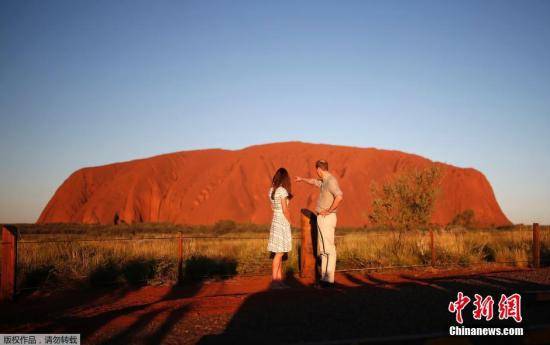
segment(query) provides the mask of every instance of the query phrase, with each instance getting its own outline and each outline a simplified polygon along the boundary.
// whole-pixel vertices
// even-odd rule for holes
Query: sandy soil
[[[310,286],[308,281],[293,277],[288,278],[289,289],[270,289],[270,277],[242,277],[221,281],[209,281],[181,287],[169,286],[122,287],[91,291],[66,291],[38,292],[1,305],[0,332],[48,332],[81,333],[85,344],[139,344],[283,343],[340,341],[339,343],[360,343],[374,340],[386,343],[447,343],[451,340],[462,342],[466,338],[456,339],[445,338],[450,326],[456,324],[453,314],[447,311],[448,304],[456,299],[457,292],[461,291],[472,298],[475,293],[494,296],[496,306],[501,293],[510,294],[518,291],[522,296],[523,320],[519,325],[510,320],[475,321],[472,316],[473,305],[469,305],[464,312],[465,326],[502,327],[525,327],[525,337],[474,338],[468,339],[469,343],[532,343],[550,343],[550,304],[547,299],[550,288],[550,268],[534,269],[493,268],[493,272],[478,270],[408,270],[380,273],[342,272],[337,275],[337,289],[319,290]]]

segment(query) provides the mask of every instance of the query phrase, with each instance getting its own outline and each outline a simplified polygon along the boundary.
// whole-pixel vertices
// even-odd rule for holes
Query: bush
[[[214,224],[213,228],[213,232],[216,234],[225,234],[230,232],[234,230],[237,226],[235,222],[231,220],[221,220]]]
[[[467,228],[471,228],[474,226],[475,214],[473,210],[469,209],[457,214],[453,219],[451,223],[451,225],[455,225],[460,226]]]
[[[90,285],[95,286],[102,286],[110,283],[114,283],[119,282],[121,275],[121,269],[119,265],[113,260],[108,260],[95,268],[90,274],[89,279]]]
[[[154,259],[150,259],[138,258],[139,259],[134,259],[125,264],[121,271],[126,281],[130,284],[136,285],[146,283],[150,279],[154,278],[157,263]]]
[[[184,277],[184,281],[199,281],[208,278],[216,277],[219,278],[225,278],[236,275],[237,261],[233,259],[225,258],[216,259],[203,256],[192,256],[185,262]]]
[[[488,262],[495,262],[496,260],[496,253],[495,249],[486,244],[485,244],[482,249],[482,252],[484,260]]]
[[[57,271],[53,265],[43,265],[36,267],[29,271],[27,271],[21,284],[22,288],[39,288],[49,283],[55,283],[57,280]]]
[[[372,192],[375,197],[372,206],[373,210],[369,217],[373,224],[399,230],[425,229],[429,224],[435,201],[439,189],[440,171],[436,165],[423,170],[410,170],[398,176],[393,182],[389,182],[385,184],[380,188],[374,183],[372,187]]]

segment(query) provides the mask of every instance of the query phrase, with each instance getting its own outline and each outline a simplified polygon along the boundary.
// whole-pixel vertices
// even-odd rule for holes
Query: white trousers
[[[334,282],[334,277],[336,265],[336,250],[334,238],[337,219],[335,212],[325,216],[317,215],[318,238],[317,239],[317,252],[321,259],[321,280],[332,283]]]

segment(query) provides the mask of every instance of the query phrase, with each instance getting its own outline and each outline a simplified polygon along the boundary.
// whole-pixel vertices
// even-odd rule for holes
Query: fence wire
[[[264,236],[237,236],[189,235],[183,234],[176,236],[159,236],[137,237],[128,238],[124,237],[110,238],[93,238],[53,239],[39,240],[22,238],[17,241],[18,245],[34,244],[35,245],[59,243],[115,242],[154,241],[174,241],[176,245],[181,241],[185,246],[185,243],[190,244],[195,240],[236,241],[245,240],[243,241],[256,240],[268,241],[268,238]],[[369,266],[338,269],[335,272],[360,272],[399,269],[419,268],[436,267],[434,268],[459,267],[469,267],[502,264],[523,264],[533,262],[530,260],[511,260],[509,261],[489,261],[470,263],[466,265],[452,262],[432,264],[398,265]],[[253,277],[264,276],[270,273],[267,269],[265,271],[250,273],[205,275],[201,279],[218,278],[230,278],[235,276],[244,277]],[[382,237],[387,238],[393,236],[397,237],[404,234],[395,232],[389,233],[382,233],[378,232],[374,233],[362,232],[364,233],[356,233],[370,237]],[[540,229],[541,235],[541,241],[545,241],[550,235],[550,227],[544,227]],[[18,288],[18,292],[42,289],[44,285],[24,287]],[[517,230],[517,234],[530,236],[532,232],[529,230]],[[430,232],[420,232],[413,234],[421,237],[430,237]],[[302,241],[302,236],[293,236],[292,239],[298,242]],[[145,279],[136,283],[146,283],[152,281],[151,279]],[[343,239],[347,235],[336,235],[335,239]],[[31,236],[48,236],[53,234],[34,234]],[[258,260],[267,264],[270,260],[267,258]],[[90,278],[85,275],[73,277],[83,279]],[[435,230],[433,234],[436,239],[440,232]],[[105,286],[115,284],[117,282],[105,282]],[[548,260],[540,260],[541,264],[545,264],[549,262]],[[456,234],[467,233],[459,230]],[[494,231],[486,231],[494,235]],[[161,279],[160,282],[171,281]],[[448,234],[453,232],[444,232]]]
[[[32,243],[36,244],[57,243],[66,243],[89,242],[105,242],[128,241],[157,240],[170,240],[179,241],[180,239],[184,240],[204,239],[221,240],[263,240],[267,241],[269,237],[236,237],[214,236],[173,236],[171,237],[146,237],[124,238],[112,238],[90,239],[80,239],[58,240],[19,240],[17,244],[28,244]],[[302,240],[302,237],[295,236],[291,238],[294,240]],[[335,238],[341,238],[345,237],[345,235],[336,235]],[[379,234],[374,234],[371,236],[376,236]]]

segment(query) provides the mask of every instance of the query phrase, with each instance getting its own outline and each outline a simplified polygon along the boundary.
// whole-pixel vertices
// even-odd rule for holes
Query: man
[[[337,209],[343,200],[343,193],[339,187],[338,182],[334,176],[328,170],[328,162],[324,160],[318,160],[315,165],[317,173],[320,179],[312,179],[296,177],[296,182],[305,182],[320,188],[320,193],[317,202],[316,210],[317,216],[318,238],[317,243],[318,253],[321,257],[321,286],[326,287],[331,287],[334,283],[334,277],[336,262],[336,249],[334,239],[335,229],[337,221],[336,213]]]

